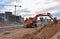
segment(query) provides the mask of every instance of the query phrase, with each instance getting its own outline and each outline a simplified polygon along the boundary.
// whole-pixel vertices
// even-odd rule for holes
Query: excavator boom
[[[49,16],[53,21],[52,15],[49,13],[45,14],[39,14],[34,17],[33,20],[34,22],[38,17],[43,16]]]

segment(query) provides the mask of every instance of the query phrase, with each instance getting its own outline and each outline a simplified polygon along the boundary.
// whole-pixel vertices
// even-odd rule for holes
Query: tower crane
[[[21,5],[0,5],[1,6],[14,6],[15,8],[15,16],[16,14],[16,7],[21,7]]]

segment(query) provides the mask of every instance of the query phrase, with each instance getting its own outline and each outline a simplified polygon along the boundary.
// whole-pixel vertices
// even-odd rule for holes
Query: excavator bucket
[[[53,20],[55,24],[59,21],[57,21],[57,16],[56,18],[55,16]]]

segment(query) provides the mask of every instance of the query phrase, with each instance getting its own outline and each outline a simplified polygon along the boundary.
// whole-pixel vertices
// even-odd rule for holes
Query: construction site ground
[[[8,28],[4,28],[6,29],[0,28],[1,33],[0,31],[0,39],[59,39],[60,33],[59,35],[60,31],[60,22],[59,20],[57,24],[52,23],[48,24],[46,24],[43,26],[39,24],[38,23],[38,27],[36,28],[28,28],[20,27],[14,28],[16,27]],[[6,30],[10,32],[9,34],[4,35],[3,32],[5,30]]]

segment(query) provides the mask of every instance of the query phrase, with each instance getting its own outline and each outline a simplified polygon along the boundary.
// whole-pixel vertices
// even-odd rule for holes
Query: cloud
[[[57,12],[52,15],[56,16],[60,16],[60,11]]]
[[[38,11],[35,13],[45,13],[43,12],[47,13],[45,12],[51,12],[51,14],[55,13],[59,11],[60,11],[60,6],[58,5],[55,6],[50,8],[49,8]]]
[[[0,4],[3,3],[1,4],[12,5],[21,5],[23,7],[17,7],[17,11],[16,9],[17,13],[17,15],[21,15],[25,17],[26,16],[32,16],[40,13],[45,13],[43,12],[47,13],[45,12],[51,12],[51,14],[58,12],[60,9],[60,3],[59,5],[60,0],[5,0],[0,3]],[[9,11],[10,11],[10,9],[13,13],[15,9],[14,8],[14,7],[9,6],[7,7],[6,5],[4,9],[8,10]],[[27,12],[26,11],[31,11],[29,12],[25,13]],[[22,12],[23,10],[24,12]],[[25,8],[25,11],[24,10]],[[33,15],[32,14],[33,12]],[[29,15],[29,14],[30,14],[31,15]],[[12,10],[11,10],[11,9],[12,9]]]
[[[48,3],[46,7],[45,5],[44,8],[43,7],[40,11],[39,9],[37,12],[34,13],[43,13],[50,12],[52,14],[57,12],[60,11],[60,4],[57,2],[51,2],[53,3]]]
[[[9,4],[13,1],[15,0],[1,0],[0,2],[0,6],[2,4]],[[1,3],[1,1],[2,1],[2,2]]]

